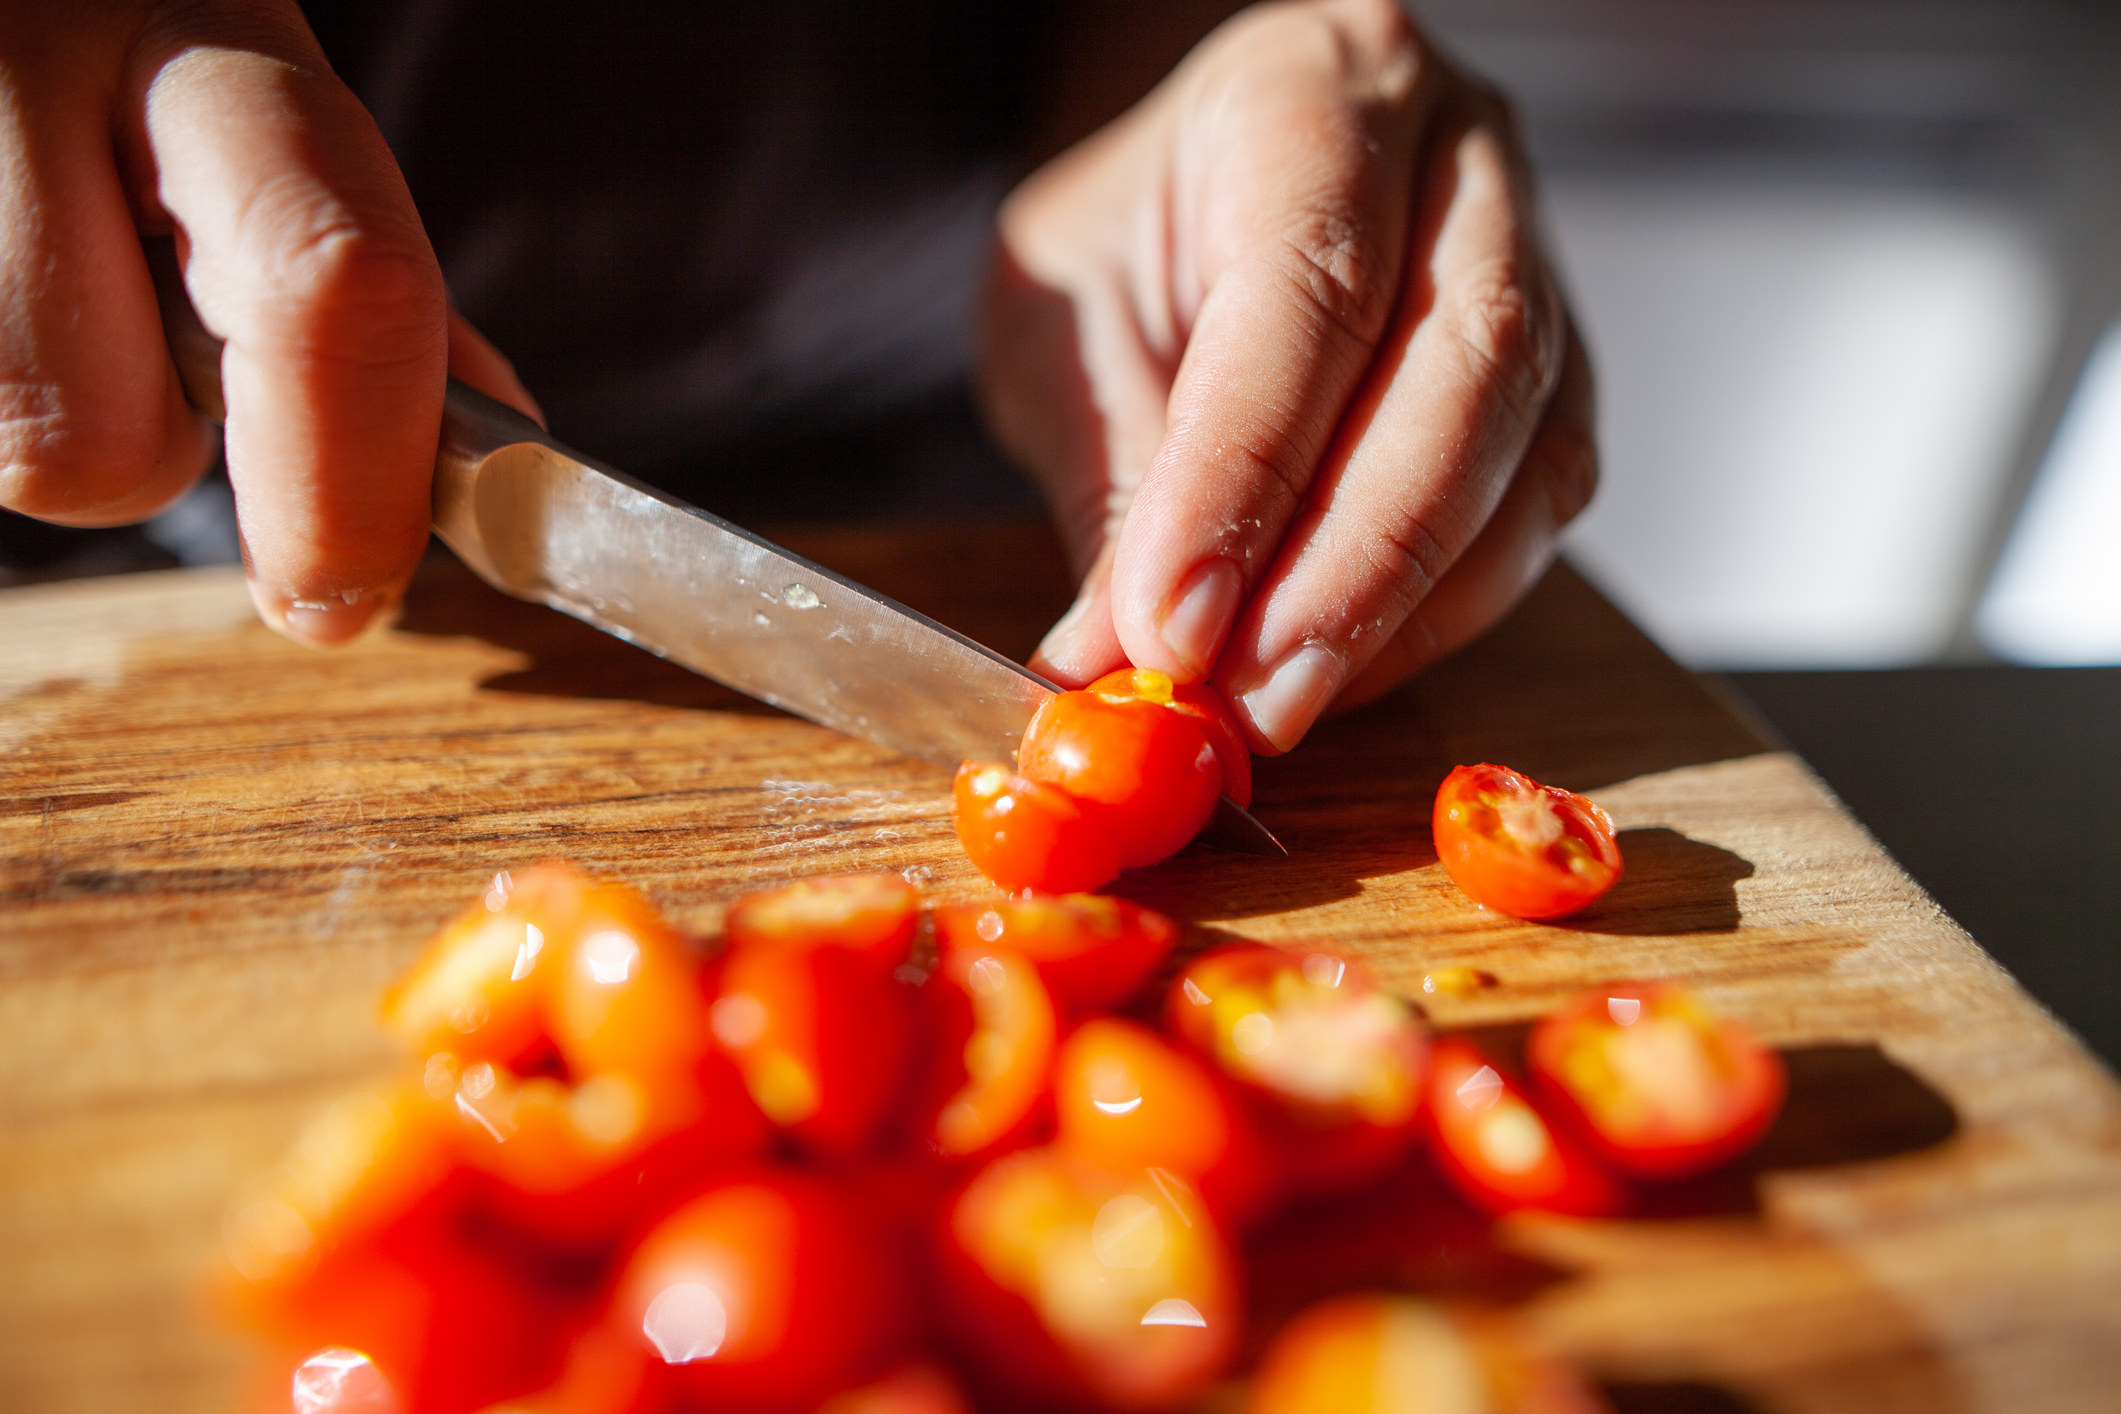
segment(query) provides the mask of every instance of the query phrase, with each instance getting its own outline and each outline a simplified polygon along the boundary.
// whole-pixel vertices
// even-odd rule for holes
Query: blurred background
[[[1952,914],[2111,1061],[2121,1059],[2121,6],[2090,0],[1427,0],[1413,8],[1440,42],[1515,95],[1544,184],[1548,224],[1599,370],[1605,483],[1568,546],[1573,561],[1683,663],[1720,674],[1796,747]],[[0,583],[237,558],[226,483],[215,479],[140,531],[64,532],[11,517],[0,522]]]

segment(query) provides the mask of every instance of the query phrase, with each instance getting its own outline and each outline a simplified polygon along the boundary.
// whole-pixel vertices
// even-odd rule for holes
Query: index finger
[[[237,34],[194,11],[141,52],[143,137],[159,200],[175,222],[188,291],[205,325],[221,339],[227,462],[236,494],[254,600],[266,621],[298,638],[327,643],[348,637],[401,590],[424,547],[448,356],[447,304],[440,272],[399,171],[368,113],[332,74],[297,11],[286,4]]]

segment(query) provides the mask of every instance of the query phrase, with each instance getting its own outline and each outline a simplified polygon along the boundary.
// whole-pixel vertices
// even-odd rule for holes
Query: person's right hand
[[[342,641],[398,596],[424,548],[430,513],[430,483],[447,372],[536,415],[506,361],[451,312],[439,269],[399,170],[369,114],[332,72],[293,0],[0,0],[0,505],[42,519],[84,527],[142,520],[174,500],[208,467],[212,430],[187,400],[166,345],[141,239],[173,235],[186,290],[207,329],[222,340],[227,452],[253,597],[266,623],[310,643]]]

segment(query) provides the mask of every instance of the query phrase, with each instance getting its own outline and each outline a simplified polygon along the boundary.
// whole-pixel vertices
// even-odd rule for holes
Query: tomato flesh
[[[1536,1024],[1527,1047],[1528,1062],[1543,1091],[1576,1120],[1603,1156],[1618,1167],[1643,1177],[1665,1179],[1703,1172],[1749,1149],[1773,1122],[1786,1091],[1786,1071],[1778,1055],[1755,1040],[1743,1027],[1715,1015],[1682,987],[1652,983],[1606,988],[1584,994]]]
[[[1027,728],[1018,754],[1018,770],[1025,778],[1054,786],[1077,802],[1087,820],[1113,841],[1121,868],[1139,868],[1166,859],[1192,840],[1209,818],[1221,791],[1222,771],[1202,722],[1169,706],[1169,679],[1159,674],[1165,689],[1163,702],[1139,694],[1131,682],[1124,694],[1088,689],[1060,693],[1043,703]],[[1133,679],[1153,676],[1137,671]]]
[[[1088,893],[1029,896],[987,904],[946,906],[933,912],[938,941],[946,948],[1000,947],[1031,961],[1057,1001],[1079,1010],[1120,1005],[1133,995],[1166,957],[1178,937],[1177,925],[1161,914],[1126,901]]]
[[[942,977],[968,1005],[972,1021],[969,1034],[955,1056],[944,1059],[951,1092],[938,1109],[928,1130],[928,1143],[935,1154],[952,1159],[968,1157],[998,1145],[1027,1126],[1047,1090],[1057,1027],[1054,1005],[1034,966],[1013,952],[984,945],[948,949],[942,960]]]
[[[853,1381],[901,1343],[908,1331],[892,1258],[841,1192],[822,1180],[792,1170],[764,1168],[725,1177],[656,1224],[623,1261],[606,1319],[610,1329],[628,1339],[671,1393],[700,1407],[754,1411],[802,1410]]]
[[[1268,1146],[1282,1156],[1285,1180],[1298,1189],[1323,1190],[1359,1184],[1391,1167],[1417,1140],[1428,1046],[1424,1026],[1403,1002],[1376,987],[1359,965],[1333,954],[1241,945],[1204,954],[1186,968],[1167,997],[1165,1024],[1252,1093]]]
[[[898,874],[876,873],[810,878],[740,897],[727,911],[724,928],[731,944],[778,943],[788,946],[837,946],[867,954],[883,968],[903,963],[919,922],[920,892]]]
[[[1529,1209],[1584,1215],[1607,1215],[1622,1207],[1622,1190],[1596,1159],[1536,1108],[1517,1081],[1466,1040],[1448,1037],[1432,1048],[1429,1107],[1434,1156],[1446,1176],[1476,1205],[1493,1214]]]
[[[1004,889],[1063,893],[1096,889],[1109,882],[1121,869],[1120,855],[1110,835],[1090,819],[1083,806],[1058,788],[1023,777],[998,764],[967,761],[958,770],[953,789],[955,831],[967,855],[981,872]]]
[[[1439,786],[1431,819],[1436,853],[1455,883],[1477,902],[1514,917],[1539,921],[1577,912],[1611,888],[1623,870],[1613,822],[1600,807],[1581,795],[1543,785],[1503,765],[1482,764],[1456,767]]]
[[[947,1213],[942,1292],[950,1318],[945,1326],[968,1366],[982,1377],[997,1407],[1048,1406],[1065,1399],[1124,1408],[1177,1407],[1222,1371],[1235,1347],[1241,1319],[1233,1258],[1208,1211],[1180,1176],[1155,1170],[1117,1176],[1049,1148],[1017,1151],[994,1162],[968,1184]]]

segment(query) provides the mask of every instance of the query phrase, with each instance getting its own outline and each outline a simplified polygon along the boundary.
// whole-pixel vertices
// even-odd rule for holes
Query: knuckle
[[[1366,542],[1364,556],[1375,581],[1383,588],[1388,619],[1395,622],[1411,614],[1428,594],[1448,567],[1449,557],[1439,539],[1419,520],[1407,519],[1378,527],[1375,535]]]
[[[1310,312],[1324,333],[1367,347],[1380,337],[1390,312],[1391,292],[1383,276],[1373,228],[1345,211],[1315,210],[1303,214],[1282,237],[1285,249],[1284,274],[1298,302]]]
[[[408,342],[445,335],[447,305],[439,268],[422,235],[394,221],[364,219],[343,202],[299,177],[269,186],[254,198],[244,224],[253,240],[262,296],[274,302],[277,315],[292,318],[291,334],[299,343],[331,346],[310,350],[358,361],[399,362],[408,354]]]
[[[1561,341],[1548,327],[1552,322],[1540,314],[1515,262],[1495,262],[1460,287],[1451,327],[1471,364],[1475,380],[1487,386],[1506,412],[1527,428],[1533,426],[1558,377]]]
[[[134,418],[79,416],[69,406],[62,390],[45,381],[16,380],[0,385],[0,506],[43,520],[86,517],[129,497],[151,478],[162,450]]]
[[[1587,429],[1548,432],[1542,439],[1542,456],[1554,525],[1558,528],[1567,524],[1583,512],[1594,498],[1601,476],[1600,460],[1594,438]]]

